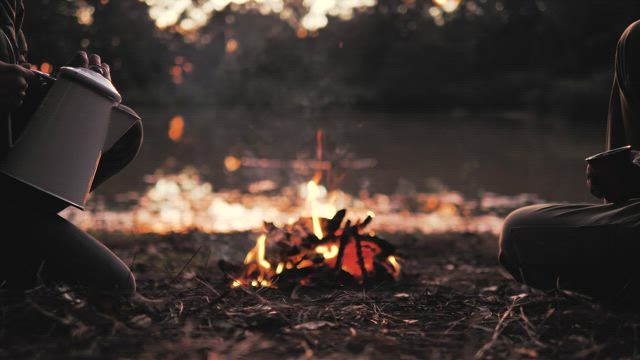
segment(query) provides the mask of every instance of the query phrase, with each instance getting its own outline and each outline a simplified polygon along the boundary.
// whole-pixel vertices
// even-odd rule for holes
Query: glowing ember
[[[397,260],[395,256],[389,256],[387,259],[393,268],[393,273],[395,277],[396,277],[400,276],[401,272],[401,267]]]
[[[395,248],[384,240],[371,234],[364,235],[363,231],[373,219],[369,215],[364,221],[353,224],[348,220],[342,225],[346,214],[346,210],[340,210],[332,219],[317,218],[318,225],[323,236],[319,238],[310,228],[315,227],[316,219],[303,218],[281,228],[271,224],[264,225],[266,232],[257,238],[255,247],[248,252],[241,273],[231,274],[230,287],[243,286],[289,288],[298,285],[338,284],[345,285],[363,285],[386,280],[397,280],[401,275],[401,267],[395,253]],[[222,261],[220,265],[226,273],[234,273],[227,270],[228,264]],[[278,263],[274,270],[272,265]],[[267,250],[267,244],[271,245]]]
[[[339,246],[334,244],[333,244],[329,246],[322,245],[315,248],[315,251],[319,254],[324,255],[322,256],[326,259],[332,259],[338,256],[339,250]]]

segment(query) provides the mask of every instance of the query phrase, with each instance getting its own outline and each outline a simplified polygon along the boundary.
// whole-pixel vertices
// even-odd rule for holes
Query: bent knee
[[[510,213],[505,219],[503,225],[501,234],[501,238],[508,238],[511,232],[511,230],[515,228],[531,226],[535,222],[537,222],[539,216],[540,210],[550,206],[546,204],[541,205],[532,205],[520,208]]]
[[[520,208],[512,212],[505,218],[499,240],[499,255],[501,262],[508,262],[514,265],[517,261],[515,257],[515,238],[512,234],[512,229],[517,228],[528,227],[540,222],[540,210],[551,206],[547,204],[543,204],[541,205],[532,205]]]

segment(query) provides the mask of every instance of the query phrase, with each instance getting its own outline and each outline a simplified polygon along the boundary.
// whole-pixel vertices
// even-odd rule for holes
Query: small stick
[[[183,272],[191,263],[193,260],[198,254],[202,248],[202,246],[200,246],[196,251],[190,258],[183,266],[180,270],[173,278],[171,282],[172,283],[174,283],[177,279]]]
[[[220,292],[219,292],[213,288],[213,286],[203,279],[202,279],[198,276],[196,276],[195,279],[212,292],[217,296],[221,296]]]
[[[327,236],[331,236],[335,234],[336,231],[340,228],[342,221],[343,221],[346,214],[346,209],[341,209],[343,210],[338,211],[334,216],[328,223],[326,228],[327,234]]]
[[[351,224],[350,220],[347,220],[345,224],[344,230],[339,239],[340,243],[339,249],[336,261],[335,266],[336,273],[339,273],[342,263],[344,255],[344,252],[346,247],[349,234],[351,228],[350,224]]]
[[[363,284],[367,283],[368,279],[368,273],[365,266],[364,259],[362,253],[362,248],[361,243],[360,234],[355,230],[353,235],[355,239],[356,251],[358,259],[358,261],[362,274]]]
[[[515,301],[509,306],[505,312],[499,319],[494,329],[491,339],[475,354],[474,358],[477,359],[483,358],[485,353],[490,350],[497,341],[499,337],[508,324],[510,322],[506,319],[511,316],[516,305],[516,299]]]
[[[361,224],[359,224],[359,228],[362,229],[366,228],[371,222],[373,219],[372,215],[371,217],[369,214]]]

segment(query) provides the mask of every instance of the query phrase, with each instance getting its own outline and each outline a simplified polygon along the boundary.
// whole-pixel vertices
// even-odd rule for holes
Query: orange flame
[[[339,246],[335,244],[329,245],[331,246],[322,245],[315,248],[316,252],[323,255],[324,259],[332,259],[336,257],[338,255],[339,251]]]
[[[273,280],[286,271],[298,269],[327,268],[340,269],[349,274],[361,284],[365,283],[368,277],[376,273],[376,263],[384,250],[376,241],[355,233],[350,234],[346,244],[343,249],[341,239],[335,238],[336,233],[327,234],[327,238],[311,249],[290,255],[281,256],[275,267],[266,257],[266,248],[267,234],[262,234],[257,238],[255,246],[248,252],[244,261],[244,274],[233,279],[230,285],[233,289],[242,286],[278,288],[278,283]],[[401,275],[401,266],[396,256],[388,255],[380,263],[393,278],[399,279]],[[308,284],[309,278],[300,278],[299,284],[304,285]],[[356,224],[352,229],[358,229]],[[343,234],[341,229],[337,234]]]
[[[318,184],[313,180],[307,183],[308,196],[307,199],[310,205],[313,227],[313,231],[318,239],[323,239],[324,235],[320,224],[317,198],[318,194]]]
[[[250,272],[258,272],[257,276],[249,283],[254,287],[270,287],[272,284],[269,279],[272,275],[272,265],[265,259],[266,247],[266,241],[267,237],[266,234],[262,234],[257,238],[255,247],[247,253],[244,264],[247,265]],[[238,287],[242,285],[244,281],[237,279],[232,283],[232,287]]]
[[[400,277],[401,273],[401,266],[398,262],[395,256],[388,256],[387,259],[388,263],[392,266],[393,270],[393,275],[396,279]]]
[[[256,245],[247,255],[244,262],[245,264],[249,264],[254,261],[261,269],[266,270],[271,269],[271,265],[265,258],[266,238],[266,234],[261,234],[263,235],[259,236],[256,242]]]

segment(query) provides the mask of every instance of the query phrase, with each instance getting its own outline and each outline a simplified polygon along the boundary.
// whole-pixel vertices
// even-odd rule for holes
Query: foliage
[[[316,32],[300,32],[274,14],[264,15],[230,6],[219,12],[197,33],[184,37],[173,29],[158,30],[148,15],[147,4],[135,0],[121,1],[80,0],[60,2],[41,0],[39,7],[29,2],[25,27],[31,47],[31,60],[36,63],[47,61],[60,65],[79,47],[100,53],[115,66],[117,84],[132,101],[164,104],[195,103],[218,106],[265,107],[322,109],[332,106],[347,107],[388,108],[395,110],[438,110],[452,108],[529,108],[539,112],[558,111],[576,116],[606,112],[608,86],[601,80],[610,77],[613,54],[618,36],[639,14],[640,4],[631,0],[617,1],[614,7],[609,1],[586,2],[575,0],[558,2],[531,0],[504,3],[496,0],[464,1],[457,11],[442,15],[446,21],[440,22],[428,13],[433,3],[427,0],[380,0],[375,7],[357,14],[349,21],[331,18],[327,27]],[[92,25],[78,24],[77,8],[94,7]],[[176,62],[176,56],[183,56],[194,70],[188,72]],[[169,75],[179,71],[180,79]]]

